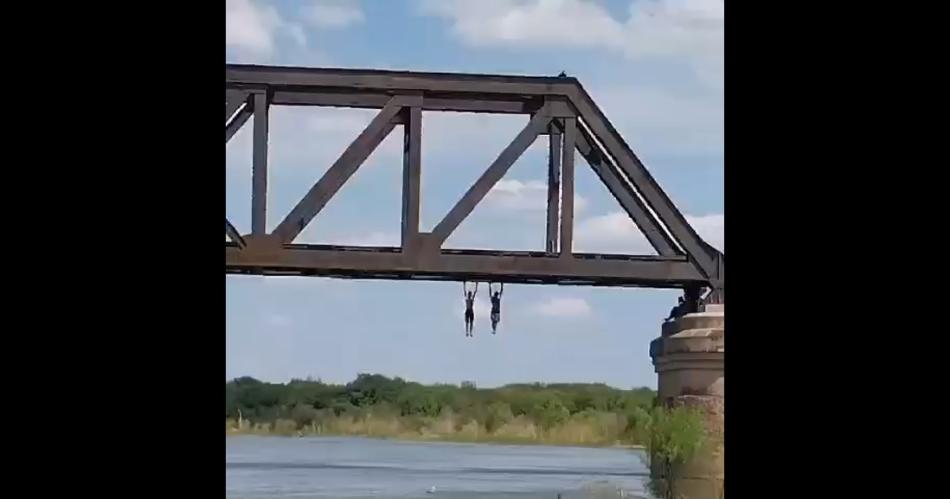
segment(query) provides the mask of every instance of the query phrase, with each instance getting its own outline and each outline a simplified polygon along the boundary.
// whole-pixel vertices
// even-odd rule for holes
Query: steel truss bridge
[[[709,289],[706,302],[724,303],[724,255],[701,239],[575,77],[539,77],[226,65],[226,143],[253,117],[252,211],[250,232],[241,232],[226,219],[226,273],[237,274],[317,276],[351,278],[441,280],[668,288],[683,288],[690,296]],[[379,109],[375,117],[272,231],[266,231],[268,180],[268,119],[271,106],[311,106]],[[430,232],[419,231],[422,111],[444,111],[525,115],[528,122]],[[404,136],[401,239],[400,247],[363,247],[303,244],[294,241],[378,146],[398,125]],[[545,251],[494,251],[445,249],[441,246],[538,136],[549,138],[547,218]],[[655,249],[656,255],[624,255],[573,252],[575,150],[579,153]]]

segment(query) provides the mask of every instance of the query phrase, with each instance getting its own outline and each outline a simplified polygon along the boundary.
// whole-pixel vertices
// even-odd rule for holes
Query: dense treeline
[[[582,444],[593,445],[634,444],[643,442],[643,423],[636,420],[643,414],[638,408],[647,409],[653,404],[655,393],[649,389],[621,390],[601,384],[520,384],[488,389],[478,389],[473,384],[451,385],[424,385],[374,374],[363,374],[344,386],[309,380],[294,380],[286,384],[267,383],[246,377],[227,382],[227,427],[229,433],[248,433],[358,435],[401,438]]]

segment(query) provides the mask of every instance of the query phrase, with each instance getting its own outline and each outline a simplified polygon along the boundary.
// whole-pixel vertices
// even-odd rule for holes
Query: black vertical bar
[[[420,203],[421,151],[421,106],[405,107],[404,136],[402,208],[402,236],[401,245],[404,251],[411,245],[419,232]]]
[[[547,227],[546,250],[549,254],[557,251],[558,247],[560,179],[561,173],[561,138],[560,131],[553,122],[549,129],[549,149],[547,205]]]
[[[259,236],[266,234],[266,217],[268,166],[268,123],[269,105],[267,93],[259,93],[254,95],[253,148],[252,181],[252,235]]]
[[[562,194],[561,205],[560,238],[560,257],[570,257],[572,253],[573,225],[574,213],[574,157],[576,130],[576,118],[564,118],[564,128],[561,164],[561,190]]]

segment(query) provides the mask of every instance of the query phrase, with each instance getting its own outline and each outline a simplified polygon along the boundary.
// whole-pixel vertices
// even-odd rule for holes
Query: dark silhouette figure
[[[468,292],[467,283],[463,282],[463,294],[465,301],[465,323],[466,337],[473,336],[474,312],[473,308],[475,296],[477,292],[478,283],[476,282],[473,290]]]
[[[674,320],[685,315],[698,312],[702,301],[701,294],[701,289],[693,288],[688,288],[684,290],[683,296],[678,298],[678,305],[671,310],[669,316],[664,320],[667,322]]]
[[[500,302],[503,291],[503,283],[500,283],[500,287],[498,291],[493,291],[491,282],[489,284],[489,293],[491,304],[491,318],[492,334],[496,334],[497,325],[500,321]]]
[[[684,307],[685,300],[683,296],[678,297],[678,304],[672,308],[668,316],[665,320],[665,322],[669,322],[676,319],[682,315],[682,311]]]

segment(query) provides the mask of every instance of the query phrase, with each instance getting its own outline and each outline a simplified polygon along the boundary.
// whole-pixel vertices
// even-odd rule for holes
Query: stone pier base
[[[723,496],[724,466],[723,430],[724,426],[724,305],[706,305],[697,313],[685,315],[674,321],[663,324],[661,335],[651,343],[650,352],[658,377],[658,395],[661,403],[668,405],[683,405],[699,409],[705,416],[707,435],[706,445],[699,457],[677,469],[676,492],[690,499],[718,499]],[[651,468],[651,476],[661,484],[665,483],[665,471],[655,463]]]

